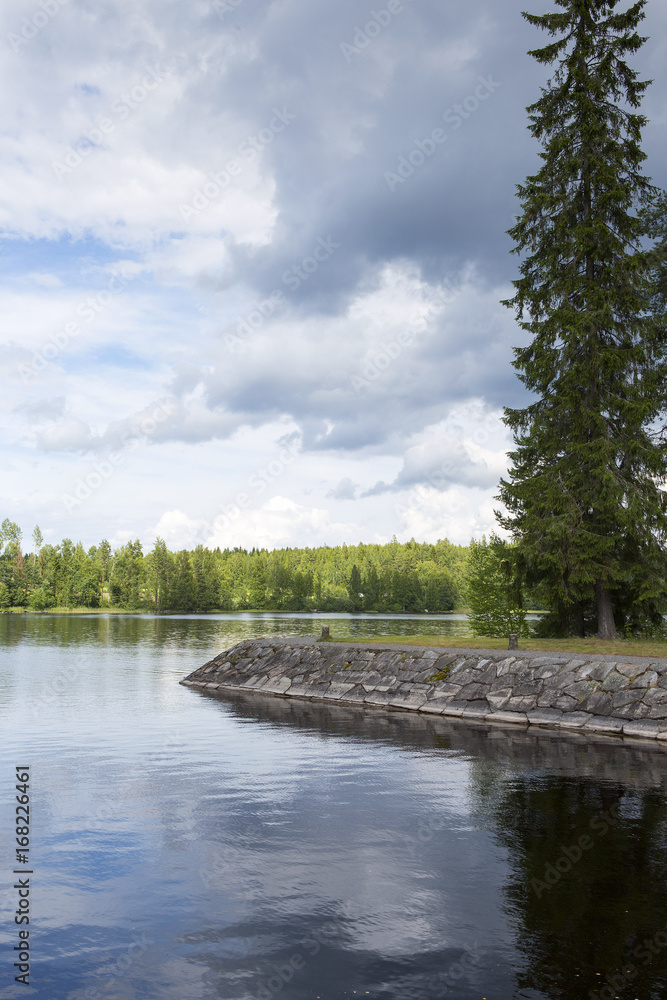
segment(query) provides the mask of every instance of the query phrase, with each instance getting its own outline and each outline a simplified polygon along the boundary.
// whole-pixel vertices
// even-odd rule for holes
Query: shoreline
[[[178,683],[211,695],[240,692],[402,711],[408,711],[472,721],[612,736],[648,739],[667,749],[667,659],[647,656],[589,655],[522,650],[464,649],[378,643],[328,642],[309,637],[294,638],[245,640],[213,658]]]

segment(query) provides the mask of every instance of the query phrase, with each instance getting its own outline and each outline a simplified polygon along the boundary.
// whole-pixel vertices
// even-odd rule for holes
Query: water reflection
[[[320,635],[322,624],[330,627],[332,637],[342,638],[372,635],[412,636],[417,635],[471,637],[466,615],[459,614],[439,615],[323,614],[267,613],[161,616],[149,615],[63,615],[33,614],[0,616],[0,633],[3,642],[10,645],[25,642],[50,645],[85,645],[92,643],[123,645],[156,645],[187,643],[219,649],[244,639],[268,636]]]
[[[508,912],[518,925],[517,947],[527,962],[517,982],[522,988],[537,990],[555,1000],[575,1000],[583,996],[658,998],[667,996],[667,810],[662,792],[612,781],[517,777],[505,788],[493,812],[500,842],[510,850],[510,874],[506,891]]]
[[[483,988],[496,996],[547,997],[551,1000],[579,1000],[583,997],[662,998],[667,994],[667,811],[665,796],[667,773],[662,755],[654,750],[604,739],[591,741],[576,734],[568,736],[496,727],[472,726],[453,720],[425,720],[417,716],[340,708],[249,696],[222,696],[241,715],[329,733],[365,732],[365,737],[427,752],[464,753],[470,760],[471,813],[477,827],[492,829],[494,840],[507,850],[507,875],[502,890],[503,908],[516,932],[515,983],[506,993],[494,992],[488,979]],[[417,839],[419,854],[442,831],[439,823],[423,826]],[[474,948],[460,955],[460,976],[481,962]],[[425,964],[421,987],[423,996],[428,979]]]
[[[332,617],[254,616],[192,618],[7,616],[0,623],[1,828],[11,829],[11,768],[29,758],[34,770],[36,872],[34,994],[39,1000],[218,1000],[343,1000],[367,996],[384,1000],[539,1000],[579,1000],[594,995],[653,1000],[666,995],[666,883],[665,749],[606,738],[571,736],[250,695],[214,696],[178,686],[177,681],[214,652],[261,628],[273,634],[311,633]],[[0,950],[7,955],[14,944],[12,926],[0,928]],[[425,629],[411,617],[405,626]]]

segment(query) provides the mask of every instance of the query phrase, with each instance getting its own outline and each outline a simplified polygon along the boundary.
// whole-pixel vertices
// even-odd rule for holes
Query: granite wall
[[[185,678],[181,684],[210,691],[258,691],[262,694],[418,712],[501,723],[543,726],[667,741],[667,660],[632,657],[625,659],[519,651],[466,650],[324,642],[312,638],[288,639],[247,640],[220,654]]]

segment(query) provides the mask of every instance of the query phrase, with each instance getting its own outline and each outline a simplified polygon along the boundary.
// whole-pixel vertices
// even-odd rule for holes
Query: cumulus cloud
[[[245,511],[233,537],[304,538],[325,540],[344,531],[329,509],[343,510],[353,537],[404,531],[391,503],[418,488],[480,510],[478,520],[455,512],[447,523],[458,533],[485,524],[509,443],[505,430],[479,438],[487,418],[528,398],[512,370],[512,348],[526,342],[509,311],[500,306],[518,272],[507,231],[518,209],[514,186],[538,165],[538,147],[526,129],[526,109],[549,74],[525,54],[542,40],[510,0],[473,0],[465,6],[407,0],[375,37],[363,33],[370,11],[357,0],[268,0],[231,6],[222,19],[210,0],[110,0],[64,4],[36,30],[25,27],[35,12],[21,0],[5,0],[0,9],[0,31],[7,43],[0,74],[5,93],[22,95],[0,107],[0,237],[3,241],[2,396],[0,407],[8,515],[18,518],[27,498],[44,525],[59,523],[57,482],[69,483],[77,455],[92,461],[141,442],[141,461],[125,460],[117,478],[87,506],[80,522],[92,536],[136,531],[180,510],[195,524],[208,516],[207,475],[235,495],[250,474],[246,444],[251,439],[254,467],[267,468],[286,429],[300,442],[298,470],[281,479],[282,498],[297,507]],[[651,38],[632,63],[654,82],[645,101],[647,170],[664,187],[667,10],[654,3],[642,28]],[[440,507],[415,518],[412,533],[437,531]],[[132,477],[131,512],[118,487],[122,476]],[[188,526],[177,519],[163,527],[186,539]],[[163,420],[151,412],[164,399],[170,404]],[[451,424],[463,412],[465,427]]]
[[[268,549],[326,544],[337,545],[349,540],[356,527],[353,523],[334,522],[326,509],[301,505],[278,494],[256,509],[239,509],[232,515],[220,515],[212,522],[190,518],[180,510],[166,512],[146,535],[150,540],[159,535],[173,548],[190,547],[201,542],[210,548],[256,547]]]
[[[506,474],[508,463],[507,452],[511,443],[500,412],[487,409],[483,402],[474,400],[465,406],[454,409],[443,423],[427,429],[416,437],[416,441],[405,449],[402,467],[390,484],[380,481],[364,493],[366,497],[390,491],[400,491],[424,485],[444,492],[456,484],[473,488],[492,488]]]

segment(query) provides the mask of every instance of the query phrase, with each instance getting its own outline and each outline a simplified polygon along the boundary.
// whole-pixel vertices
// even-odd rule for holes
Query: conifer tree
[[[556,40],[529,53],[541,64],[558,64],[539,100],[528,107],[531,133],[543,144],[541,169],[517,187],[523,211],[509,232],[516,244],[513,252],[524,254],[514,297],[505,301],[533,341],[515,351],[514,366],[535,400],[523,409],[505,409],[505,419],[516,439],[508,481],[502,479],[500,497],[508,513],[497,517],[516,539],[529,575],[543,584],[562,631],[582,631],[588,615],[602,638],[615,636],[617,624],[633,631],[658,618],[665,601],[667,505],[661,487],[667,474],[667,463],[661,424],[666,402],[665,323],[652,286],[656,256],[641,243],[646,231],[642,214],[656,201],[657,191],[642,173],[641,131],[647,120],[637,112],[647,83],[624,60],[647,40],[637,33],[646,0],[639,0],[623,13],[617,13],[618,0],[555,0],[562,12],[523,16]]]

